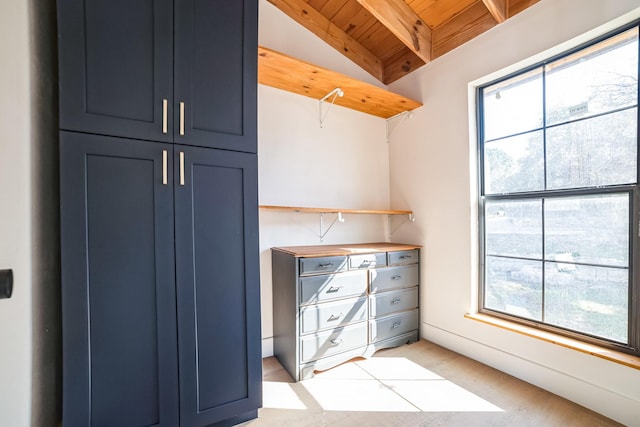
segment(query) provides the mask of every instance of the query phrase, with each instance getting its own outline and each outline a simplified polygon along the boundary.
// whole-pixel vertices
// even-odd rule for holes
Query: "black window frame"
[[[569,120],[547,126],[546,119],[546,107],[545,66],[583,50],[631,29],[638,28],[640,38],[640,20],[636,20],[573,48],[481,85],[475,88],[476,104],[478,179],[478,229],[479,259],[478,296],[477,306],[478,312],[540,329],[589,343],[635,355],[640,357],[640,276],[640,220],[640,82],[637,87],[636,114],[636,176],[636,183],[630,184],[564,189],[547,190],[547,168],[546,129],[575,121]],[[485,299],[485,270],[487,253],[485,249],[485,205],[487,201],[528,200],[616,193],[629,194],[629,248],[628,267],[629,271],[628,294],[628,343],[624,344],[606,339],[494,310],[484,307]],[[542,68],[543,124],[538,130],[543,130],[543,153],[545,190],[516,192],[511,193],[485,194],[485,184],[484,180],[485,170],[483,89],[531,71]],[[640,39],[638,45],[639,56],[637,76],[640,80]],[[589,120],[603,114],[611,114],[614,110],[604,113],[591,115],[584,120]],[[522,133],[530,133],[537,129],[532,129]],[[544,228],[542,238],[544,242]],[[545,285],[543,280],[543,293]]]

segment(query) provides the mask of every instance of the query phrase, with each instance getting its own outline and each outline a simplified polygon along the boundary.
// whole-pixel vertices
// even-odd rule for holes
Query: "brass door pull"
[[[167,150],[163,150],[163,172],[162,181],[163,185],[167,185],[168,183],[167,165],[168,161],[168,152]]]
[[[184,164],[184,152],[180,152],[180,185],[183,186],[185,185],[185,181]]]
[[[168,112],[168,100],[163,98],[162,122],[162,133],[167,135],[168,131],[168,124],[167,120]]]
[[[180,105],[180,115],[179,134],[183,137],[185,133],[184,131],[185,111],[185,106],[184,102],[180,102],[179,107]]]

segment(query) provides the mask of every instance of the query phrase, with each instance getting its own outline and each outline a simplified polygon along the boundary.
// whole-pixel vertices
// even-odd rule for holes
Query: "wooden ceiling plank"
[[[334,104],[384,118],[388,118],[405,111],[409,111],[421,106],[421,103],[341,74],[288,56],[259,45],[258,52],[258,83],[265,85],[307,96],[319,100],[337,87],[341,88],[344,92],[344,97],[336,97]]]
[[[359,42],[363,42],[360,39],[371,27],[379,23],[370,13],[361,7],[357,15],[353,17],[352,22],[356,27],[346,32]]]
[[[495,26],[496,22],[482,2],[478,2],[433,30],[433,42],[432,55],[434,59],[441,56],[472,39]]]
[[[383,65],[379,58],[342,30],[332,23],[323,15],[303,0],[267,0],[304,27],[305,27],[366,71],[382,82],[383,76]]]
[[[507,19],[507,0],[482,0],[482,1],[498,24],[501,23]]]
[[[384,78],[383,83],[387,85],[403,77],[419,68],[426,63],[416,56],[412,51],[405,47],[403,49],[395,54],[385,61],[384,74]]]
[[[307,1],[311,7],[316,8],[314,9],[319,10],[329,1],[327,0],[307,0]]]
[[[434,29],[480,0],[419,0],[407,3],[430,27],[430,28]]]
[[[413,10],[402,0],[358,0],[359,3],[373,15],[412,51],[425,62],[431,61],[431,51],[432,37],[431,30]]]
[[[361,44],[370,50],[382,61],[383,65],[389,57],[400,51],[403,51],[408,48],[392,33],[385,27],[381,23],[376,30],[372,32],[368,38],[360,40]]]
[[[362,7],[358,4],[356,0],[345,2],[344,6],[335,14],[331,20],[333,23],[339,27],[348,34],[352,36],[352,31],[357,27],[354,23],[354,18],[358,17],[362,20],[362,17],[359,17],[358,13],[362,11]]]
[[[332,21],[335,16],[344,6],[347,2],[344,0],[328,0],[322,8],[317,10],[328,19]]]

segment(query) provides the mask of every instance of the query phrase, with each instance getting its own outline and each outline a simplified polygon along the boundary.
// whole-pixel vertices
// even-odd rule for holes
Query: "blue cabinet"
[[[122,425],[175,427],[178,419],[178,397],[177,334],[175,300],[173,193],[171,186],[162,184],[163,154],[172,151],[171,145],[77,133],[61,132],[61,204],[63,351],[63,418],[65,426]]]
[[[173,119],[175,143],[255,153],[257,149],[257,0],[175,0],[175,66]]]
[[[175,224],[178,325],[180,372],[181,418],[185,426],[208,425],[212,422],[255,410],[261,403],[261,359],[260,300],[258,256],[257,155],[176,145],[174,171],[184,170],[175,182]]]
[[[58,4],[60,113],[60,129],[256,153],[257,148],[256,102],[257,82],[257,0],[60,0]]]
[[[59,0],[60,131],[63,354],[63,427],[112,425],[181,427],[230,425],[256,417],[261,403],[261,359],[256,137],[257,45],[257,0]]]

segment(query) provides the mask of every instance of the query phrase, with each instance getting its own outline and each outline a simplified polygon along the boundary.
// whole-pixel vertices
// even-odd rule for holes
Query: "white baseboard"
[[[262,356],[263,358],[270,357],[274,355],[273,342],[273,337],[262,338]]]

